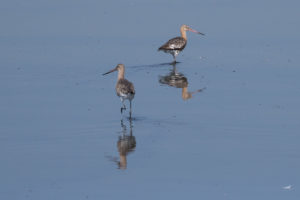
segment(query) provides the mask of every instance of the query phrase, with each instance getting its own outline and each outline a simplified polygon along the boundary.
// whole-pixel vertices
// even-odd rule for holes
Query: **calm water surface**
[[[0,56],[0,153],[1,161],[0,199],[8,199],[181,199],[299,199],[300,177],[300,124],[300,75],[299,46],[300,18],[298,1],[259,1],[243,2],[234,0],[218,1],[135,1],[46,1],[5,1],[1,7]],[[106,76],[100,75],[114,67],[119,63],[124,63],[126,67],[126,77],[135,84],[136,94],[133,104],[133,119],[128,119],[128,110],[121,116],[120,111],[121,103],[114,90],[117,72]],[[172,56],[157,51],[158,47],[172,37],[179,35],[179,28],[182,23],[207,34],[204,37],[188,32],[188,46],[178,57],[179,62],[174,66],[167,64],[172,61]]]

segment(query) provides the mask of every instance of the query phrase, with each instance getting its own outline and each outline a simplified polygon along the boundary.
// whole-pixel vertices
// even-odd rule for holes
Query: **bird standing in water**
[[[131,112],[132,104],[131,102],[135,95],[135,91],[134,86],[131,82],[124,78],[125,70],[125,68],[123,64],[118,64],[115,68],[103,74],[104,75],[108,74],[115,71],[118,71],[118,77],[116,87],[116,92],[117,94],[120,98],[123,105],[121,108],[121,112],[122,114],[123,110],[126,110],[126,107],[124,102],[127,98],[129,100],[130,104],[130,117],[131,119],[132,110]]]
[[[176,57],[185,47],[187,43],[187,40],[186,31],[189,31],[194,32],[201,35],[205,35],[202,33],[192,29],[188,26],[186,25],[182,25],[180,29],[181,33],[181,35],[180,37],[176,37],[171,39],[159,48],[158,51],[164,51],[165,53],[169,53],[173,56],[174,60],[174,63],[176,63]]]

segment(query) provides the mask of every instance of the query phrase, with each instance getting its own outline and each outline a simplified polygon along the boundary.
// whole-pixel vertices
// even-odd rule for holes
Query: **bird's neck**
[[[183,29],[181,29],[181,37],[185,39],[186,40],[187,40],[186,31]]]
[[[118,73],[118,80],[124,79],[124,70],[120,70]]]

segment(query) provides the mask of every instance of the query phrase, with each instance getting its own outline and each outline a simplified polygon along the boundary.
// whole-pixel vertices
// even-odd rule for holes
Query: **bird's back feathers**
[[[187,41],[182,37],[176,37],[171,39],[159,48],[158,51],[163,50],[163,51],[168,50],[183,50],[186,45]]]

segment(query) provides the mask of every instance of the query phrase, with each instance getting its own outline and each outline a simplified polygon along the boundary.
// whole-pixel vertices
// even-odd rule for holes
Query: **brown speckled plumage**
[[[182,51],[185,47],[187,43],[187,41],[182,37],[176,37],[172,39],[171,39],[159,48],[158,50],[162,50],[166,52],[167,51],[173,50],[177,50]]]
[[[171,39],[164,44],[160,47],[159,47],[158,51],[164,51],[165,53],[169,53],[173,56],[174,60],[175,64],[176,62],[176,57],[185,47],[187,43],[187,40],[186,31],[190,31],[194,32],[198,34],[204,35],[204,34],[192,29],[188,26],[186,25],[182,25],[180,29],[181,35],[180,37],[176,37]]]
[[[106,73],[102,74],[104,75],[116,71],[118,71],[118,77],[116,87],[115,86],[117,95],[120,97],[123,107],[121,107],[121,114],[126,108],[126,107],[124,103],[124,100],[129,100],[130,104],[130,118],[131,116],[131,102],[134,97],[135,93],[134,84],[124,78],[125,70],[125,66],[122,64],[118,64],[115,68]]]
[[[135,92],[134,85],[129,81],[125,79],[121,79],[119,80],[118,81],[116,85],[116,92],[119,97],[126,95],[131,95],[133,99]]]

